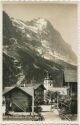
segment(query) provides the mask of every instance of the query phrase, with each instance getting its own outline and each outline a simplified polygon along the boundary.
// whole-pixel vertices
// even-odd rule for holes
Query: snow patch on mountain
[[[41,32],[45,27],[46,29],[47,23],[47,21],[45,19],[41,18],[36,21],[36,25]]]
[[[30,38],[31,38],[30,34],[27,34],[27,37]]]
[[[12,18],[11,17],[13,26],[16,26],[17,23],[18,27],[19,28],[23,31],[25,31],[25,27],[26,28],[36,33],[43,31],[43,29],[45,29],[47,25],[47,21],[45,19],[41,19],[37,20],[35,24],[33,25],[35,26],[30,26],[25,24],[25,23],[20,20]]]

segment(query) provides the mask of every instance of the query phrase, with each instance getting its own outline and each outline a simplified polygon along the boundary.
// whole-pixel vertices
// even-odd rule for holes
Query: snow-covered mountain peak
[[[72,51],[70,46],[65,42],[60,34],[57,30],[55,30],[51,23],[46,19],[45,18],[41,18],[33,19],[34,20],[24,22],[24,21],[17,19],[19,20],[12,18],[11,19],[13,26],[18,34],[18,35],[21,34],[21,39],[18,38],[19,44],[23,41],[25,45],[30,47],[30,46],[43,57],[45,58],[46,57],[50,59],[51,60],[53,60],[53,57],[60,59],[66,61],[64,62],[76,63],[76,57],[73,51]],[[22,38],[22,41],[21,40]]]
[[[47,21],[43,18],[39,18],[36,22],[36,25],[41,32],[43,29],[44,27],[45,29],[47,25]]]

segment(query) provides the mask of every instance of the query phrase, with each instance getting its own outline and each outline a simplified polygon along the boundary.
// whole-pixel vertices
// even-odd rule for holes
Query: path
[[[59,113],[57,109],[53,109],[55,110],[51,112],[43,112],[41,113],[43,116],[46,122],[47,121],[51,121],[49,120],[54,121],[61,121],[61,119],[59,115]]]

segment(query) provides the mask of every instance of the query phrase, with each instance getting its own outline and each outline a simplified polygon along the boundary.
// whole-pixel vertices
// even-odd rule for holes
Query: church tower
[[[53,87],[53,80],[50,80],[49,73],[47,71],[47,74],[45,78],[44,79],[44,86],[46,89],[47,90],[48,90]]]

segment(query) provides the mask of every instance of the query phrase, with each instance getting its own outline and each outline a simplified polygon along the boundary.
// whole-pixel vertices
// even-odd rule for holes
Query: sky
[[[3,8],[10,17],[14,17],[14,18],[23,20],[24,21],[31,20],[35,18],[40,18],[38,17],[44,18],[50,21],[54,28],[58,31],[59,31],[62,37],[65,41],[66,42],[71,45],[72,48],[77,55],[77,5],[75,4],[63,4],[47,3],[42,3],[38,4],[40,3],[34,4],[36,3],[30,4],[32,3],[28,3],[22,4],[16,3],[14,4],[5,4],[4,3]]]

